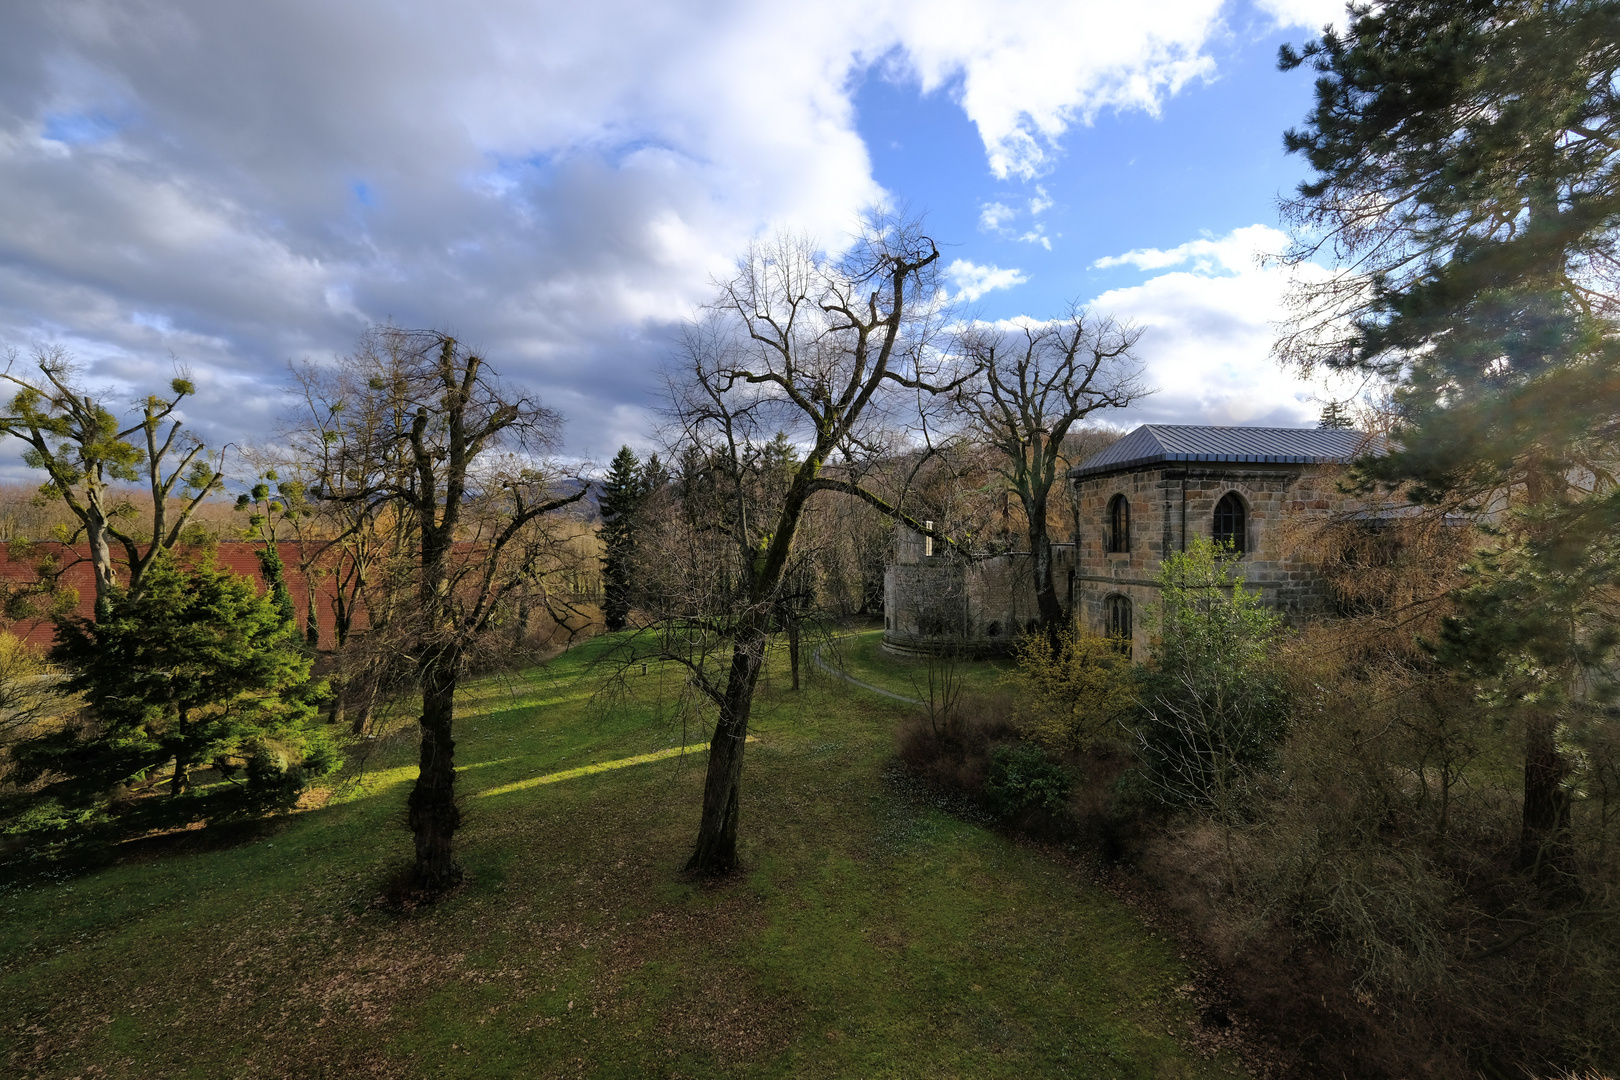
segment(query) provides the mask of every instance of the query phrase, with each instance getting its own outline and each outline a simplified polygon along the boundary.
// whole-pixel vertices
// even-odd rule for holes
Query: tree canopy
[[[1281,53],[1285,70],[1308,63],[1317,70],[1316,106],[1304,128],[1287,133],[1286,144],[1315,170],[1289,207],[1297,227],[1296,262],[1330,252],[1339,262],[1334,275],[1298,290],[1292,328],[1279,347],[1283,357],[1307,369],[1317,364],[1376,375],[1394,383],[1395,421],[1389,453],[1357,464],[1362,489],[1396,488],[1437,511],[1471,516],[1482,526],[1486,546],[1439,650],[1452,662],[1508,687],[1527,724],[1524,851],[1531,861],[1568,817],[1564,784],[1573,766],[1556,747],[1556,732],[1611,685],[1620,556],[1620,183],[1620,4],[1612,0],[1401,0],[1352,10],[1348,29]]]

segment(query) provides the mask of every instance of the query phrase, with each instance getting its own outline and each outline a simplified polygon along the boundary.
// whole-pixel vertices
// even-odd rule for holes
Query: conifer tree
[[[139,405],[139,417],[128,421],[116,417],[99,397],[79,385],[77,367],[63,350],[53,348],[35,355],[38,378],[13,373],[16,357],[11,356],[0,378],[18,388],[0,422],[0,431],[25,442],[24,463],[47,473],[39,492],[48,499],[59,500],[80,524],[72,540],[84,539],[94,573],[96,608],[100,612],[119,580],[113,552],[116,544],[124,564],[126,591],[139,594],[149,562],[182,541],[191,518],[204,499],[221,488],[224,481],[203,445],[186,435],[175,413],[196,388],[186,377],[170,380],[171,397],[147,396]],[[117,492],[116,484],[144,482],[151,500],[150,534],[135,536],[128,523],[135,509]]]
[[[602,518],[601,535],[603,546],[604,617],[609,631],[622,630],[627,623],[630,607],[637,513],[644,498],[645,482],[642,464],[632,450],[625,444],[614,458],[604,484],[600,504]]]
[[[251,764],[271,740],[292,753],[321,741],[304,727],[313,716],[321,687],[309,685],[311,660],[297,647],[292,626],[269,595],[259,595],[251,582],[204,561],[194,569],[181,568],[170,553],[162,550],[148,566],[141,593],[115,588],[99,621],[74,619],[61,623],[51,659],[72,672],[64,688],[83,695],[94,723],[57,730],[14,751],[25,778],[49,771],[65,776],[50,792],[65,801],[82,803],[171,763],[169,794],[185,793],[192,768],[218,758],[228,770]]]
[[[1396,384],[1393,453],[1359,464],[1364,487],[1400,487],[1435,512],[1472,515],[1486,524],[1486,547],[1439,651],[1450,661],[1494,682],[1503,703],[1524,721],[1526,756],[1521,858],[1538,865],[1568,820],[1570,763],[1559,749],[1559,738],[1612,682],[1620,543],[1620,288],[1620,1],[1596,0],[1395,0],[1376,7],[1353,7],[1348,29],[1281,53],[1284,70],[1309,62],[1318,72],[1317,103],[1305,128],[1287,133],[1286,144],[1316,170],[1290,207],[1302,238],[1290,255],[1299,262],[1328,251],[1338,259],[1337,275],[1298,291],[1295,323],[1279,348],[1285,360],[1382,375]]]

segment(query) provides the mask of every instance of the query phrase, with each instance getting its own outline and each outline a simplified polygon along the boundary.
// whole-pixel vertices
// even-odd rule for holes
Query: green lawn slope
[[[436,906],[404,912],[375,901],[410,849],[402,808],[416,753],[408,724],[368,745],[364,769],[341,783],[327,802],[246,843],[209,850],[205,839],[166,853],[146,844],[117,865],[79,878],[0,885],[0,1062],[16,1077],[1006,1077],[1167,1078],[1241,1075],[1230,1061],[1200,1059],[1183,1045],[1195,1022],[1176,950],[1085,877],[1035,851],[944,814],[892,769],[893,729],[907,708],[816,673],[794,694],[776,662],[761,694],[745,774],[742,833],[748,873],[710,887],[684,882],[678,873],[697,825],[704,752],[660,756],[622,767],[601,766],[702,742],[701,731],[681,729],[679,672],[653,665],[618,694],[603,694],[596,643],[522,677],[480,680],[462,698],[459,725],[467,886]]]

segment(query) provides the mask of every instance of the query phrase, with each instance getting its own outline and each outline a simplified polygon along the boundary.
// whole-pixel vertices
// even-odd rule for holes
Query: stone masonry
[[[950,650],[973,656],[1005,655],[1011,651],[1018,635],[1036,623],[1037,615],[1031,555],[1017,552],[964,558],[937,544],[929,545],[921,535],[907,528],[897,529],[894,554],[885,570],[885,646],[894,651],[936,653]],[[1061,594],[1066,593],[1074,564],[1074,544],[1054,544],[1053,548],[1054,576]]]
[[[1102,634],[1107,626],[1106,602],[1110,595],[1122,595],[1131,600],[1133,643],[1143,657],[1147,643],[1144,615],[1157,604],[1157,579],[1165,553],[1183,550],[1194,536],[1212,537],[1216,502],[1234,491],[1246,506],[1248,550],[1237,561],[1247,586],[1259,590],[1270,605],[1293,615],[1315,609],[1323,602],[1324,594],[1317,568],[1281,545],[1278,531],[1285,514],[1321,512],[1345,508],[1345,501],[1320,474],[1320,466],[1230,467],[1141,468],[1077,481],[1077,499],[1081,527],[1075,579],[1075,616],[1078,627]],[[1125,495],[1130,505],[1132,537],[1128,553],[1105,552],[1107,508],[1115,495]]]
[[[1120,596],[1130,601],[1133,654],[1145,658],[1148,644],[1147,614],[1157,606],[1157,578],[1166,553],[1184,550],[1194,537],[1214,538],[1216,506],[1225,495],[1235,494],[1244,508],[1245,544],[1237,564],[1247,585],[1284,614],[1299,615],[1319,608],[1327,597],[1318,569],[1285,541],[1281,528],[1285,519],[1357,510],[1361,504],[1339,492],[1325,467],[1348,460],[1368,445],[1367,436],[1355,431],[1311,429],[1255,429],[1149,425],[1135,430],[1113,446],[1069,472],[1076,493],[1078,546],[1073,611],[1078,628],[1106,633],[1109,597]],[[1114,554],[1107,550],[1109,506],[1116,494],[1127,498],[1130,509],[1130,550]]]

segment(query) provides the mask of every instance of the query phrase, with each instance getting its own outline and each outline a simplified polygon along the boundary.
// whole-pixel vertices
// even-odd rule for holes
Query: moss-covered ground
[[[1195,1022],[1176,948],[1070,866],[944,813],[893,769],[893,730],[907,708],[813,672],[802,692],[788,691],[778,664],[760,695],[744,778],[742,843],[748,870],[734,880],[702,886],[679,874],[696,826],[704,752],[660,756],[622,767],[599,767],[703,741],[671,717],[679,676],[654,664],[621,694],[601,696],[600,644],[574,650],[543,670],[473,683],[458,706],[466,886],[440,904],[406,911],[377,900],[410,851],[402,804],[415,767],[414,730],[403,724],[369,745],[365,763],[325,800],[246,842],[220,846],[199,835],[169,848],[141,843],[117,864],[88,874],[0,883],[0,1062],[15,1077],[1049,1077],[1210,1077],[1237,1074],[1231,1062],[1199,1059],[1183,1042]],[[904,689],[906,678],[869,650],[865,669]]]

